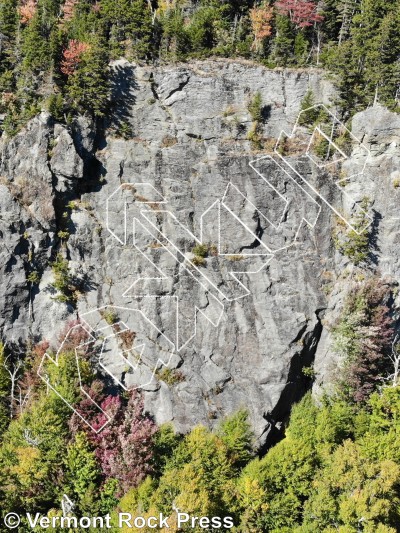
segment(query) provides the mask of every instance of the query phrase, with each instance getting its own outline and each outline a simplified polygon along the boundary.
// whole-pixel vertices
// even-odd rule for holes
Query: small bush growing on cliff
[[[192,252],[194,256],[191,260],[191,261],[195,266],[199,266],[204,267],[207,265],[206,257],[208,256],[209,252],[209,248],[210,247],[205,244],[197,244],[193,247]]]
[[[207,257],[208,253],[208,246],[204,244],[198,244],[193,247],[192,252],[196,256],[204,258]]]
[[[247,135],[247,139],[251,141],[253,148],[257,150],[261,149],[261,138],[262,130],[261,126],[263,118],[262,115],[262,98],[260,92],[257,92],[252,98],[248,104],[248,108],[252,121],[252,125]]]
[[[261,143],[261,132],[260,123],[258,122],[253,122],[251,127],[247,135],[247,140],[251,141],[252,148],[256,150],[260,150],[262,146]]]
[[[206,258],[199,256],[196,255],[191,261],[193,264],[194,265],[200,267],[205,267],[207,264]]]
[[[167,385],[172,386],[181,382],[185,380],[185,378],[182,372],[178,370],[165,367],[164,367],[156,373],[158,379],[164,381]]]
[[[249,103],[248,106],[248,110],[250,114],[251,118],[253,122],[261,122],[262,120],[262,97],[260,92],[257,92],[252,98]]]
[[[369,220],[367,216],[367,212],[369,208],[370,202],[369,198],[364,198],[360,205],[361,209],[354,218],[352,222],[353,229],[337,221],[337,226],[334,232],[333,238],[336,249],[351,260],[354,265],[358,265],[366,261],[368,258],[370,250],[369,248],[370,236],[368,226]]]
[[[57,300],[63,302],[69,302],[72,296],[70,285],[72,280],[69,268],[68,261],[59,253],[56,258],[56,260],[51,264],[54,277],[54,281],[51,285],[60,293],[54,298]]]
[[[133,131],[131,126],[128,121],[123,121],[119,124],[118,124],[115,130],[116,135],[126,140],[132,138],[133,134]]]
[[[104,311],[102,315],[107,324],[112,325],[116,323],[119,319],[118,315],[115,310],[110,309],[105,311]]]

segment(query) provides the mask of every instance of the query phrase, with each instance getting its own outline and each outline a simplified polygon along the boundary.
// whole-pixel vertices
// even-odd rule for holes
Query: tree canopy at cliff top
[[[330,72],[338,88],[342,110],[350,114],[378,101],[396,110],[398,106],[400,75],[400,4],[393,0],[312,0],[244,1],[202,0],[195,2],[175,0],[0,0],[0,85],[2,113],[6,113],[5,129],[11,134],[45,105],[56,118],[61,120],[80,112],[89,112],[99,117],[107,110],[108,94],[107,66],[110,60],[123,56],[131,60],[152,63],[178,61],[214,56],[252,59],[271,67],[321,67]]]

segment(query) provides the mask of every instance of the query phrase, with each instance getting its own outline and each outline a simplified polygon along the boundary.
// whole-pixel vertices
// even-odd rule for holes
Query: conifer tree
[[[253,436],[250,425],[248,421],[248,413],[244,410],[239,410],[236,414],[224,420],[221,424],[218,432],[221,439],[227,448],[227,455],[232,466],[239,468],[244,466],[249,461],[252,456],[253,442]]]
[[[285,66],[292,63],[294,52],[295,31],[288,17],[277,14],[275,21],[275,29],[276,33],[272,47],[272,57],[276,63]]]
[[[129,13],[129,23],[127,26],[127,34],[130,39],[132,39],[132,46],[134,55],[139,59],[149,59],[153,53],[153,48],[152,41],[153,31],[152,14],[150,10],[148,2],[145,0],[133,0]]]
[[[160,21],[162,30],[160,49],[160,54],[162,58],[176,60],[183,59],[191,50],[190,38],[184,24],[184,19],[182,10],[178,7],[165,11]]]
[[[23,56],[23,67],[25,71],[31,70],[31,71],[36,72],[48,69],[51,64],[51,57],[49,44],[43,30],[41,13],[38,9],[35,14],[27,26],[22,33],[22,44],[21,49]]]
[[[69,78],[67,86],[67,95],[70,101],[72,108],[79,112],[89,111],[93,115],[100,118],[104,113],[106,108],[109,96],[109,82],[107,74],[108,70],[108,55],[104,40],[96,38],[89,43],[90,47],[86,52],[82,54],[81,59],[75,71]]]
[[[0,3],[0,33],[6,36],[9,40],[14,40],[16,35],[18,20],[18,14],[17,10],[18,2],[17,0],[2,0]]]

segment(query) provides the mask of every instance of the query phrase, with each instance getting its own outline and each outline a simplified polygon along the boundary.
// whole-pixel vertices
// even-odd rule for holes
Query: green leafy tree
[[[205,516],[226,510],[222,499],[224,495],[223,486],[234,473],[228,461],[226,448],[221,439],[207,431],[204,427],[197,427],[190,433],[178,447],[167,467],[153,498],[153,504],[158,509],[168,513],[172,512],[172,501],[175,501],[176,507],[185,509],[190,513],[200,513]],[[167,498],[167,494],[171,495]]]
[[[235,467],[240,468],[249,462],[253,454],[253,434],[248,419],[248,414],[246,410],[240,410],[234,415],[228,418],[221,423],[218,433],[222,441],[225,445],[227,449],[229,462]]]
[[[85,433],[80,432],[76,434],[73,442],[68,446],[67,451],[65,474],[65,483],[70,489],[75,501],[79,502],[79,507],[82,512],[94,512],[95,501],[98,497],[98,490],[95,486],[99,484],[100,478],[100,470],[93,450]]]
[[[153,459],[155,475],[161,475],[165,468],[167,463],[171,458],[178,445],[181,440],[181,438],[175,431],[171,424],[163,424],[155,435],[154,438],[154,457]]]
[[[399,513],[400,505],[398,486],[400,479],[400,467],[392,461],[388,460],[377,463],[366,461],[358,445],[350,441],[345,441],[329,458],[324,468],[320,471],[315,480],[313,493],[305,506],[305,525],[316,530],[331,530],[339,527],[346,531],[359,531],[360,525],[363,531],[372,533],[385,526],[387,531],[391,531],[390,526],[397,529],[400,517]]]
[[[265,531],[267,527],[267,522],[266,515],[269,509],[269,496],[262,484],[262,478],[259,458],[255,459],[244,468],[236,483],[235,490],[236,499],[232,509],[239,518],[238,532],[248,532]]]
[[[369,405],[371,409],[371,413],[367,419],[366,430],[359,439],[359,442],[364,454],[375,461],[392,460],[400,465],[400,386],[389,386],[384,388],[381,393],[375,393],[370,397]]]
[[[3,442],[0,451],[0,465],[7,479],[4,489],[7,508],[16,512],[21,511],[44,511],[51,507],[53,501],[57,501],[60,495],[62,476],[62,458],[65,451],[65,437],[67,433],[67,418],[65,417],[64,402],[56,395],[47,397],[43,395],[19,418],[12,421],[9,427],[3,436]]]

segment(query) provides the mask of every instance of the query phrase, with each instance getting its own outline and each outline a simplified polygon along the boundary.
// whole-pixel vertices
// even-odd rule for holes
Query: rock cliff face
[[[338,218],[350,226],[364,196],[371,198],[370,222],[376,245],[374,271],[395,279],[400,275],[398,200],[400,119],[379,106],[357,115],[353,121],[350,150],[330,168],[310,158],[311,135],[301,128],[293,130],[304,94],[312,87],[317,102],[328,103],[334,91],[318,72],[271,71],[250,64],[224,61],[206,61],[183,66],[151,68],[134,66],[123,60],[114,63],[113,111],[99,130],[84,117],[67,127],[53,122],[44,112],[13,139],[1,139],[0,205],[1,257],[0,323],[2,339],[15,347],[46,338],[56,346],[56,335],[71,318],[79,317],[88,329],[103,340],[99,369],[127,388],[142,387],[147,407],[159,423],[171,420],[183,432],[197,423],[209,424],[241,407],[248,407],[260,444],[273,437],[293,402],[302,395],[308,382],[301,369],[315,361],[318,385],[328,382],[336,366],[328,327],[335,319],[353,267],[335,249],[331,239]],[[63,303],[53,286],[54,274],[51,264],[58,252],[68,261],[69,288]],[[247,138],[254,125],[247,107],[258,91],[262,97],[260,136],[265,139],[262,149]]]

